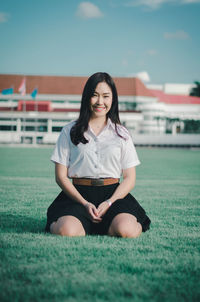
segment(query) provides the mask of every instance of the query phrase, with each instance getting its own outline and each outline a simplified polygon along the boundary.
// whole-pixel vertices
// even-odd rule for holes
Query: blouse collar
[[[110,128],[113,128],[111,129],[115,130],[115,125],[111,120],[109,117],[107,120],[107,124],[106,125],[103,129],[101,133],[98,135],[100,135],[106,131]],[[96,136],[93,131],[91,127],[90,126],[89,124],[88,130],[93,134],[91,135],[95,135]]]

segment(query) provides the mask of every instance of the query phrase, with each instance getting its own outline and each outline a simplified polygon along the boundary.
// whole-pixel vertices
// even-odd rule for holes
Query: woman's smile
[[[104,106],[94,106],[94,110],[100,112],[106,109]]]

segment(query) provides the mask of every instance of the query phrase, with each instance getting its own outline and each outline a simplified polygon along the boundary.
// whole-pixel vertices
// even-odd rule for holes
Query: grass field
[[[137,177],[136,186],[132,193],[146,210],[152,221],[151,230],[134,239],[111,238],[106,236],[89,236],[82,238],[69,238],[50,235],[43,232],[46,218],[46,209],[60,190],[54,180],[54,166],[48,161],[53,148],[19,148],[2,146],[0,150],[0,192],[1,210],[0,225],[1,229],[0,238],[0,301],[53,301],[57,302],[94,301],[100,302],[111,301],[138,301],[200,301],[200,219],[200,151],[185,149],[169,149],[137,148],[138,154],[142,164],[137,169]]]

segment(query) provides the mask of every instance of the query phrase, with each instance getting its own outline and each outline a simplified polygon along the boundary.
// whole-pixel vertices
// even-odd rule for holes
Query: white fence
[[[174,135],[170,134],[137,134],[131,133],[132,135],[133,141],[135,145],[144,146],[172,146],[196,147],[200,147],[200,134],[178,134]],[[26,143],[24,144],[42,145],[55,144],[57,139],[59,135],[59,132],[55,133],[48,133],[32,132],[26,133],[8,132],[7,133],[0,131],[0,143],[5,144],[19,144]]]
[[[174,135],[170,134],[136,134],[132,133],[132,137],[135,145],[148,146],[148,145],[153,146],[183,146],[188,147],[192,146],[196,147],[200,146],[200,134],[178,134]]]

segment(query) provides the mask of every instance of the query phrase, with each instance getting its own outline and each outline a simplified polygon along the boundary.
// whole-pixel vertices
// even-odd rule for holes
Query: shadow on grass
[[[43,219],[35,218],[23,215],[17,215],[6,213],[1,213],[1,221],[0,228],[2,232],[9,232],[28,233],[43,233],[46,224],[46,220],[45,218]]]

